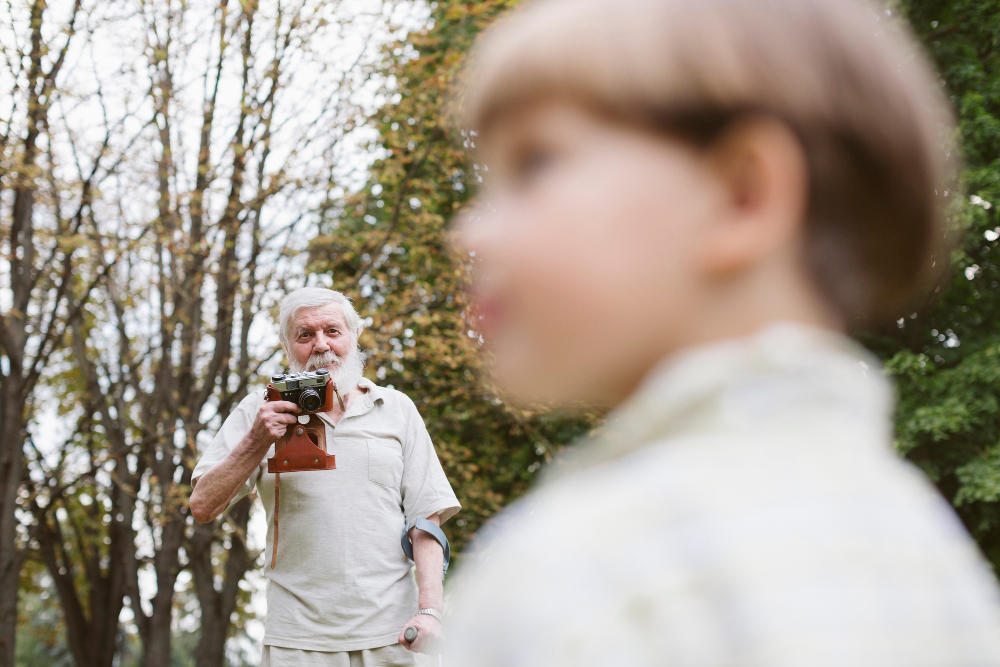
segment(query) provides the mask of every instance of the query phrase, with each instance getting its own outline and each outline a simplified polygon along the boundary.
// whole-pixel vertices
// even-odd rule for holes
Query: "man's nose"
[[[325,334],[321,332],[315,337],[313,348],[313,353],[323,353],[332,349],[329,341]]]

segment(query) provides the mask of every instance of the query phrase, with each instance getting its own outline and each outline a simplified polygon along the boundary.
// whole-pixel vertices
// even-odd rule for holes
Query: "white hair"
[[[363,327],[362,323],[349,298],[337,291],[321,287],[302,287],[291,292],[282,299],[279,314],[279,339],[285,351],[289,353],[290,328],[295,315],[301,310],[321,307],[333,303],[338,304],[341,308],[350,333],[354,338],[356,344]]]

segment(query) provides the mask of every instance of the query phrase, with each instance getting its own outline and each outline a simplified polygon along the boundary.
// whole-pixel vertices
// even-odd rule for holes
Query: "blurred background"
[[[447,222],[476,191],[481,169],[471,155],[476,135],[454,129],[452,87],[476,34],[518,3],[511,0],[413,2],[369,0],[53,0],[12,0],[0,8],[0,612],[0,666],[253,666],[263,632],[263,513],[248,497],[212,525],[196,526],[185,508],[196,457],[235,405],[282,364],[275,327],[277,302],[286,290],[306,284],[331,286],[353,297],[367,326],[360,343],[370,355],[366,375],[415,399],[464,510],[446,529],[458,554],[483,521],[524,491],[557,448],[599,424],[600,414],[565,415],[509,408],[481,378],[482,353],[463,289],[473,265],[449,250]],[[1000,0],[915,0],[885,4],[884,20],[908,20],[936,61],[960,120],[964,191],[951,213],[961,241],[938,289],[919,309],[894,323],[857,334],[884,361],[899,387],[898,450],[922,469],[951,501],[995,568],[1000,565],[1000,225],[994,205],[1000,194]]]

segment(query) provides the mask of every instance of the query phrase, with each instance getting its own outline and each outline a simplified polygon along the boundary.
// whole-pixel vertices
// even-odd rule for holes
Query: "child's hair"
[[[488,135],[497,118],[543,100],[565,99],[617,120],[662,131],[707,147],[736,116],[761,113],[780,119],[799,137],[809,163],[809,200],[806,224],[806,261],[817,286],[848,321],[895,315],[924,286],[935,262],[947,264],[943,208],[958,159],[952,147],[953,120],[940,85],[914,39],[885,11],[850,0],[542,0],[517,12],[487,32],[474,54],[465,105],[467,126]]]

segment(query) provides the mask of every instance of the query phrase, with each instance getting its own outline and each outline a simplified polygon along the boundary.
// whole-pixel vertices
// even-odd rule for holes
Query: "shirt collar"
[[[366,414],[373,408],[375,403],[384,403],[385,392],[388,390],[375,384],[366,378],[362,377],[358,383],[358,387],[367,390],[359,396],[357,400],[351,403],[341,419]],[[319,417],[332,426],[335,426],[330,419],[323,413],[318,413]]]
[[[746,337],[704,345],[671,355],[653,368],[635,393],[609,415],[603,428],[578,446],[570,447],[553,468],[552,476],[622,457],[652,442],[687,433],[709,432],[716,428],[765,419],[794,419],[806,410],[840,410],[852,420],[863,420],[891,434],[891,415],[894,399],[891,385],[882,373],[880,361],[845,335],[796,323],[780,322]]]
[[[367,390],[367,392],[364,397],[368,398],[370,403],[374,404],[376,402],[384,402],[384,396],[386,391],[389,391],[366,378],[362,377],[357,385],[361,388]]]

